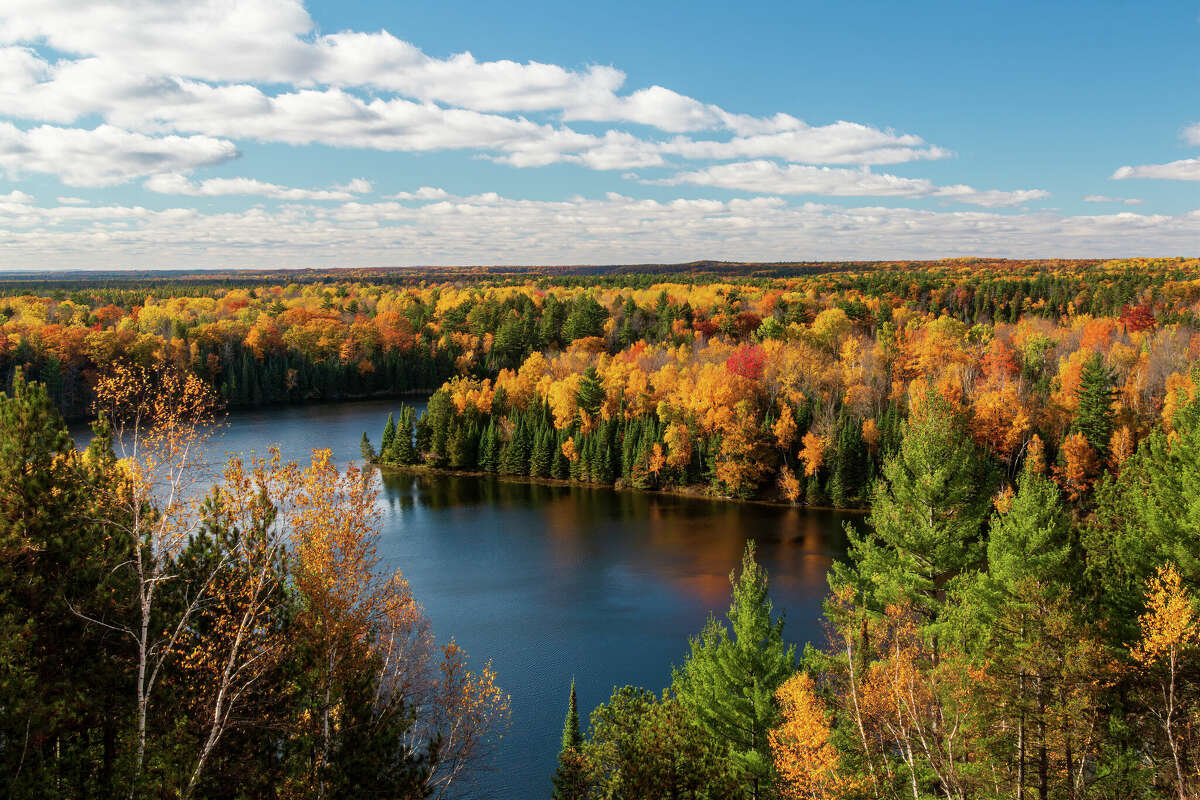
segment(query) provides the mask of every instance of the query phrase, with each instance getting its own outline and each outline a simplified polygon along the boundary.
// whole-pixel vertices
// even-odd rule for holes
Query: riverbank
[[[386,474],[416,474],[484,478],[494,478],[503,482],[531,485],[570,486],[594,489],[606,489],[618,492],[649,495],[660,495],[762,506],[773,508],[793,508],[808,511],[832,512],[843,514],[866,515],[870,510],[866,508],[800,504],[774,498],[745,498],[715,494],[706,486],[698,485],[652,489],[641,489],[627,485],[622,480],[613,484],[495,473],[478,470],[461,470],[422,464],[408,465],[380,464],[370,461],[371,466]]]

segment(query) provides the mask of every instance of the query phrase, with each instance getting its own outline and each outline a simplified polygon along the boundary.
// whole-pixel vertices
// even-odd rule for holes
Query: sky
[[[697,260],[778,261],[962,257],[1200,256],[1200,2],[696,2],[517,3],[258,0],[5,0],[0,6],[0,269],[305,267],[669,263]]]

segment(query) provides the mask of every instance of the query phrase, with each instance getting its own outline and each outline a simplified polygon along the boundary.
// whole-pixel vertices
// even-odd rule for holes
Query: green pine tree
[[[930,622],[937,618],[948,583],[962,571],[982,565],[984,553],[983,532],[992,492],[990,469],[966,432],[963,421],[941,397],[931,392],[905,423],[900,451],[887,459],[873,494],[867,532],[861,533],[847,525],[852,565],[835,565],[836,580],[856,584],[881,608],[892,602],[911,601]]]
[[[589,367],[581,377],[576,396],[578,407],[593,417],[598,413],[605,399],[606,394],[595,367]]]
[[[1079,403],[1073,427],[1083,435],[1102,460],[1107,453],[1115,423],[1113,404],[1117,394],[1115,387],[1116,376],[1105,364],[1102,356],[1097,352],[1085,364],[1080,375],[1080,383],[1075,393]]]
[[[413,408],[408,405],[402,405],[400,413],[400,420],[396,427],[393,446],[394,458],[396,462],[407,465],[417,463],[419,455],[414,444],[414,423],[415,413]]]
[[[570,685],[568,709],[564,722],[564,727],[562,736],[561,751],[573,750],[579,750],[583,742],[578,712],[575,681],[573,677]]]
[[[393,463],[396,459],[395,454],[393,449],[396,437],[396,423],[393,415],[390,411],[382,434],[381,441],[380,456],[382,461],[386,463]]]
[[[768,797],[773,769],[767,734],[778,722],[779,714],[774,697],[775,690],[795,671],[795,648],[783,642],[783,617],[773,618],[766,573],[756,561],[753,541],[747,543],[740,573],[731,573],[732,603],[727,615],[728,627],[711,616],[700,636],[691,640],[691,652],[683,667],[673,671],[673,690],[681,702],[711,737],[728,745],[731,764],[741,772],[753,798]]]
[[[481,437],[479,452],[479,466],[481,470],[495,473],[498,469],[498,437],[494,422],[491,418]]]

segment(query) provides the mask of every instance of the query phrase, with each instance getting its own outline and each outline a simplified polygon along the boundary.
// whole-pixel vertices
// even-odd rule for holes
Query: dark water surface
[[[687,639],[699,631],[710,612],[723,614],[729,603],[728,573],[738,564],[747,538],[757,541],[760,561],[769,572],[775,608],[787,610],[786,638],[799,644],[821,638],[819,619],[830,560],[844,549],[843,514],[569,486],[525,484],[489,478],[416,474],[381,476],[382,535],[379,550],[389,566],[402,570],[442,640],[454,637],[478,665],[491,658],[501,685],[512,696],[512,726],[500,744],[492,770],[480,776],[472,797],[518,800],[549,797],[570,679],[575,676],[583,718],[617,686],[634,683],[658,692],[669,683],[671,665],[681,663],[688,650]],[[234,414],[210,449],[214,454],[262,452],[277,442],[285,459],[307,462],[313,448],[331,448],[338,464],[360,459],[359,442],[365,429],[376,445],[388,411],[398,408],[397,400],[278,408]]]

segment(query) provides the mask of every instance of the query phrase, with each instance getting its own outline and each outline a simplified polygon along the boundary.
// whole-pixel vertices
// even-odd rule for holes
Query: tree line
[[[1133,261],[1023,262],[961,261],[794,265],[761,270],[752,265],[693,265],[685,269],[608,270],[596,274],[556,272],[536,278],[527,272],[433,272],[399,275],[367,270],[301,276],[301,282],[273,283],[274,273],[229,274],[215,282],[182,275],[156,281],[152,276],[12,283],[0,287],[0,378],[9,386],[15,371],[46,383],[55,404],[72,419],[87,416],[96,378],[118,362],[183,369],[204,380],[231,408],[429,391],[454,375],[494,379],[501,370],[518,368],[533,352],[557,352],[583,341],[613,354],[637,344],[690,346],[716,337],[739,344],[784,336],[794,326],[809,326],[820,313],[837,308],[861,334],[872,335],[900,315],[946,316],[969,326],[1015,325],[1023,319],[1114,318],[1128,331],[1171,325],[1196,330],[1200,269],[1195,261],[1142,259]]]

